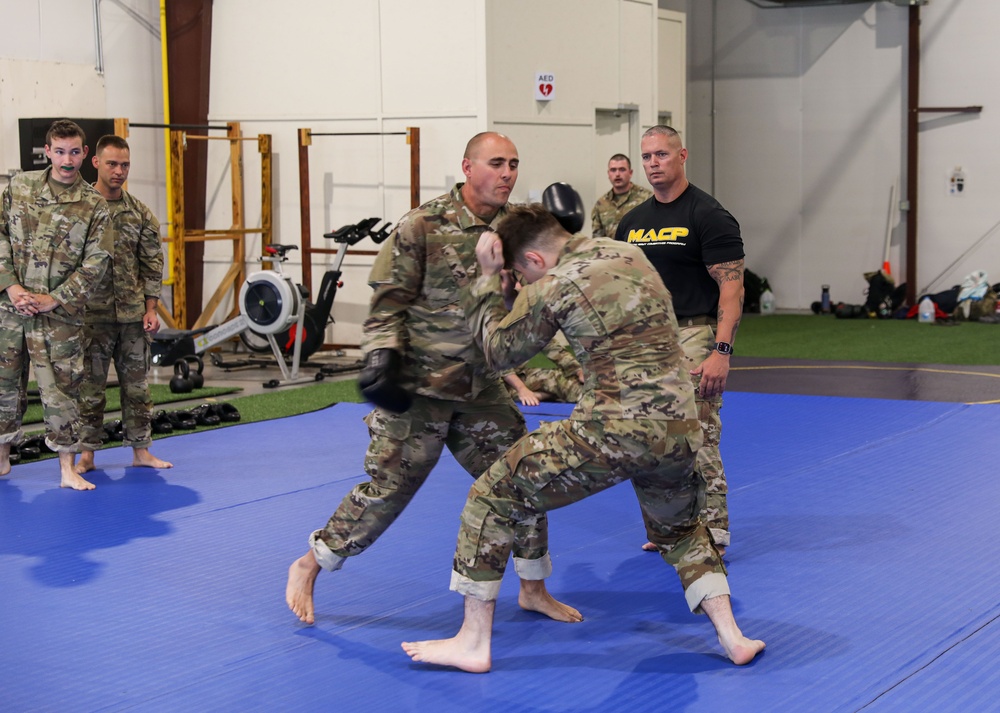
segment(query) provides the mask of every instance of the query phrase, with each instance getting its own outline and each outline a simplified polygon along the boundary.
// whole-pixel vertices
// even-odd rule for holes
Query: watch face
[[[718,342],[716,346],[717,351],[723,354],[732,354],[732,346],[728,343],[722,342]]]

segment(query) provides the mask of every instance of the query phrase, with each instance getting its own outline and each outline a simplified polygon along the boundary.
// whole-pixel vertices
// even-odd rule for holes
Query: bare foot
[[[11,443],[6,443],[4,444],[0,444],[0,477],[8,475],[11,471],[10,456]]]
[[[720,642],[726,654],[735,665],[745,665],[751,662],[765,647],[765,642],[758,640],[752,640],[742,634],[733,616],[729,595],[721,595],[716,597],[704,599],[701,603],[701,608],[708,616],[714,625]]]
[[[480,646],[470,646],[467,642],[462,641],[461,633],[450,639],[433,640],[414,642],[404,642],[400,645],[412,661],[454,667],[467,672],[476,673],[488,673],[492,663],[488,645],[484,652]]]
[[[93,490],[96,486],[92,483],[86,480],[74,471],[68,473],[62,472],[60,487],[78,490]]]
[[[739,665],[745,665],[751,662],[756,656],[761,651],[767,646],[763,640],[752,640],[742,635],[737,640],[728,644],[720,637],[720,641],[727,655],[734,664]]]
[[[583,618],[579,611],[554,599],[546,589],[544,580],[522,580],[518,598],[518,603],[521,608],[530,611],[534,611],[547,616],[554,620],[569,623],[583,622]]]
[[[652,542],[646,542],[641,549],[648,552],[657,552],[658,550],[657,546]]]
[[[133,466],[138,467],[149,467],[159,469],[168,469],[173,467],[172,463],[162,460],[151,454],[147,448],[133,448]]]
[[[82,475],[88,471],[95,470],[94,453],[93,451],[82,451],[79,460],[74,466],[74,470],[78,475]]]
[[[70,452],[59,452],[58,456],[60,465],[61,479],[60,487],[78,490],[93,490],[96,486],[83,478],[74,470],[74,464],[75,454]]]
[[[450,639],[401,643],[402,648],[414,661],[454,667],[472,673],[487,673],[491,667],[491,649],[492,627],[496,604],[494,600],[484,601],[465,596],[463,625],[456,636]]]
[[[290,608],[303,623],[314,625],[314,614],[313,593],[315,581],[321,569],[311,550],[306,554],[294,561],[290,567],[286,587],[286,602]]]

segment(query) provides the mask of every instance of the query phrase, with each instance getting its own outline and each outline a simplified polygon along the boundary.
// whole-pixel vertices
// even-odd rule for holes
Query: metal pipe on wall
[[[95,68],[98,73],[103,76],[104,72],[104,64],[100,4],[100,0],[93,0],[93,11],[96,61]]]

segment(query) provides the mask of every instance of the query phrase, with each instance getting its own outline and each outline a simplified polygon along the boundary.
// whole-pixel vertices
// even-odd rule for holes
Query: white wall
[[[983,113],[961,115],[921,114],[919,180],[920,202],[918,208],[919,290],[940,291],[960,282],[964,276],[977,269],[987,270],[992,284],[1000,281],[1000,236],[997,231],[1000,213],[995,197],[1000,194],[1000,166],[992,153],[1000,127],[1000,86],[997,81],[994,29],[1000,25],[1000,7],[995,3],[972,3],[959,0],[936,0],[922,9],[921,107],[983,106]],[[948,193],[948,177],[957,165],[966,173],[965,189],[959,194]],[[963,257],[977,242],[980,246]]]
[[[298,128],[315,132],[396,132],[415,125],[421,131],[421,199],[427,201],[462,179],[460,161],[467,140],[477,132],[491,128],[509,134],[518,147],[522,169],[512,200],[536,199],[552,181],[571,181],[589,205],[595,198],[594,165],[607,159],[593,155],[595,109],[627,103],[640,105],[644,121],[651,124],[656,117],[655,4],[650,0],[426,0],[382,0],[359,3],[297,0],[279,5],[261,0],[218,0],[214,3],[210,120],[240,121],[245,135],[272,134],[275,157],[274,200],[276,242],[299,244]],[[395,223],[409,208],[409,149],[403,136],[315,137],[309,151],[312,245],[320,246],[323,233],[368,216],[380,216]],[[341,344],[358,344],[370,297],[367,278],[373,256],[358,253],[376,248],[365,240],[348,254],[328,341]],[[215,142],[210,149],[208,227],[227,227],[231,216],[226,144]],[[244,147],[247,225],[259,228],[259,160],[252,144]],[[206,300],[230,264],[231,246],[217,242],[206,247]],[[559,73],[558,98],[548,103],[534,101],[534,72],[543,69]],[[312,279],[315,290],[330,256],[315,255]],[[285,264],[297,280],[301,274],[300,255]],[[232,308],[231,300],[220,307],[220,315]],[[281,22],[290,15],[307,21]],[[248,252],[260,251],[257,237]],[[563,42],[568,31],[576,39]]]
[[[598,120],[598,115],[621,109],[625,118],[632,106],[638,114],[637,129],[655,124],[660,109],[670,109],[683,120],[683,91],[685,71],[683,59],[683,30],[680,35],[681,61],[656,61],[660,36],[657,5],[650,0],[548,0],[543,3],[526,0],[487,3],[489,120],[492,127],[509,135],[517,144],[522,162],[514,200],[537,199],[546,186],[555,181],[565,181],[576,187],[589,211],[597,197],[609,189],[605,170],[609,156],[618,152],[630,154],[635,162],[639,135],[629,136],[627,118],[616,136],[614,122]],[[555,92],[552,101],[538,101],[534,92],[534,77],[541,71],[555,76]],[[666,11],[665,15],[683,28],[683,15]],[[640,171],[633,177],[638,183],[645,183]]]
[[[863,303],[863,273],[881,266],[892,182],[905,189],[905,91],[908,9],[885,2],[800,8],[760,9],[745,0],[718,0],[712,3],[689,0],[689,176],[730,208],[743,227],[748,267],[770,280],[779,308],[806,308],[819,297],[821,284],[830,284],[834,300]],[[992,77],[987,30],[1000,20],[1000,8],[954,0],[936,0],[923,7],[921,107],[986,105],[981,116],[921,115],[918,271],[918,292],[1000,219],[1000,213],[987,199],[1000,188],[1000,178],[984,150],[995,133],[989,101],[1000,92]],[[987,269],[995,282],[1000,276],[995,237],[932,284],[932,292],[956,284],[972,269]],[[891,266],[900,282],[904,276],[905,218],[895,211],[891,226]],[[947,195],[947,174],[960,164],[970,179],[961,197]]]
[[[211,122],[240,121],[244,135],[271,134],[274,154],[274,242],[297,244],[301,242],[298,157],[298,128],[309,128],[313,133],[400,132],[413,125],[421,129],[421,201],[441,194],[462,178],[460,164],[467,139],[486,128],[483,47],[483,0],[426,0],[418,4],[402,0],[354,3],[301,0],[280,4],[258,0],[215,0],[213,11],[210,117]],[[310,230],[312,247],[326,247],[322,234],[366,217],[379,216],[394,223],[410,209],[409,148],[403,135],[381,136],[315,136],[309,151],[311,208]],[[373,256],[377,246],[366,240],[353,247],[343,264],[343,285],[336,298],[328,341],[340,344],[358,344],[370,297],[367,279]],[[230,219],[228,160],[226,144],[214,141],[210,151],[208,227],[228,227]],[[246,226],[260,227],[259,157],[252,143],[244,147]],[[205,298],[214,290],[230,263],[231,248],[226,242],[206,246]],[[318,289],[324,268],[335,256],[313,255],[313,289]],[[295,279],[301,278],[301,256],[294,252],[286,267]],[[259,254],[259,236],[248,244],[249,255]],[[231,300],[220,307],[220,315],[232,306]]]
[[[104,74],[99,73],[93,4],[76,0],[1,0],[0,5],[0,174],[20,167],[18,118],[61,116],[88,118],[127,118],[133,121],[150,123],[162,121],[159,36],[159,6],[157,0],[105,0],[101,4]],[[165,220],[163,149],[158,136],[133,132],[130,140],[133,167],[128,187]],[[87,137],[91,145],[99,137]]]

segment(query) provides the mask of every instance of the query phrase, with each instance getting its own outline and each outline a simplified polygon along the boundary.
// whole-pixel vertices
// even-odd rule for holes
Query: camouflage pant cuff
[[[54,442],[50,437],[46,436],[45,439],[45,443],[51,451],[59,453],[72,453],[76,454],[80,452],[81,448],[81,444],[77,441],[70,444],[65,444],[61,445]]]
[[[730,545],[730,531],[723,529],[710,527],[709,530],[713,541],[716,546],[727,547]]]
[[[319,566],[326,571],[338,571],[343,565],[345,557],[335,554],[320,537],[322,530],[317,530],[311,534],[309,541],[310,547]]]
[[[501,579],[486,581],[474,581],[456,571],[453,570],[451,576],[450,589],[464,596],[473,598],[482,601],[495,601],[498,597],[500,587],[501,583]]]
[[[536,559],[527,559],[515,557],[513,559],[516,573],[523,580],[543,580],[551,576],[552,570],[551,556],[547,553],[541,557]]]
[[[708,599],[730,594],[728,579],[724,573],[709,572],[691,583],[685,590],[685,599],[691,611],[697,614],[703,613],[701,607],[701,603],[704,599]]]
[[[134,449],[138,449],[143,448],[147,449],[151,446],[152,440],[148,438],[143,439],[134,441],[123,441],[123,446],[130,447]]]
[[[21,442],[24,438],[24,433],[19,429],[13,432],[0,435],[0,444],[16,444]]]

